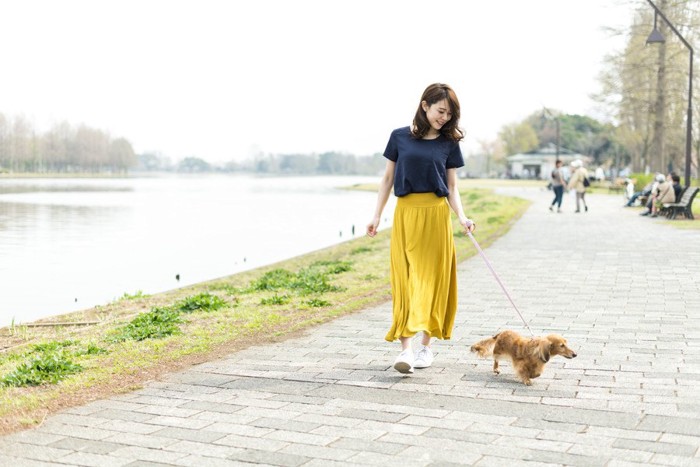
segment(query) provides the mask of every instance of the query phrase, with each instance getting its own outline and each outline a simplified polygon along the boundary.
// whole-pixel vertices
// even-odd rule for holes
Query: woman
[[[401,373],[413,373],[413,368],[428,368],[432,363],[431,338],[450,339],[457,305],[456,258],[450,214],[450,207],[467,233],[475,230],[475,223],[465,216],[458,191],[456,169],[465,165],[458,142],[465,136],[459,128],[460,108],[455,92],[448,85],[437,83],[427,87],[423,93],[411,126],[399,128],[392,132],[384,154],[387,159],[386,169],[379,186],[377,203],[374,217],[367,227],[367,235],[375,237],[381,216],[393,186],[397,200],[391,238],[391,278],[393,305],[392,327],[384,339],[391,342],[399,339],[403,348],[393,367]],[[411,347],[411,337],[423,331],[422,345],[415,355]]]
[[[672,173],[669,173],[664,181],[659,184],[652,197],[651,206],[652,204],[651,213],[651,217],[658,217],[658,213],[662,209],[664,204],[675,203],[677,197],[674,188],[674,176],[680,180],[678,176]]]
[[[555,196],[549,208],[550,211],[553,211],[554,206],[557,205],[557,212],[561,214],[561,206],[563,195],[564,190],[566,186],[566,182],[565,182],[561,167],[562,167],[562,160],[556,160],[555,164],[555,168],[552,172],[552,187]]]
[[[585,199],[586,187],[584,183],[588,175],[587,171],[583,166],[581,160],[575,160],[570,164],[573,172],[567,186],[576,191],[576,213],[580,213],[580,203],[582,202],[585,210],[587,213],[588,209]]]

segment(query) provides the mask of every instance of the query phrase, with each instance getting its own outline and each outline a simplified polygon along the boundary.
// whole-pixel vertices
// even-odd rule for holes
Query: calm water
[[[14,322],[28,322],[40,318],[107,303],[127,293],[142,291],[149,294],[223,276],[275,262],[353,238],[352,229],[355,225],[355,236],[361,236],[374,210],[377,194],[336,189],[356,183],[378,182],[379,177],[315,177],[259,178],[247,176],[210,176],[174,177],[161,178],[0,180],[0,327]],[[384,211],[389,221],[394,208],[392,198]]]

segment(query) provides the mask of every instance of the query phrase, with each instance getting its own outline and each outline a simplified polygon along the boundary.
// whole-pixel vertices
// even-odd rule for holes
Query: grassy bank
[[[389,230],[384,230],[373,239],[363,237],[266,267],[151,296],[134,291],[111,304],[36,322],[0,329],[0,431],[5,433],[40,424],[46,416],[58,410],[115,394],[134,390],[165,374],[225,355],[250,345],[288,338],[309,327],[390,299],[389,278]],[[529,202],[493,194],[490,190],[463,188],[462,199],[467,212],[479,222],[478,239],[484,248],[505,233],[527,208]],[[460,232],[455,222],[455,239],[460,262],[476,253],[469,239]]]

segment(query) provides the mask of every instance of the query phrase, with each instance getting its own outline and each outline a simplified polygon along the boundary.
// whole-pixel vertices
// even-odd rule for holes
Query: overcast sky
[[[432,82],[446,82],[455,89],[462,105],[461,126],[466,130],[465,153],[476,147],[477,139],[494,140],[502,125],[515,122],[543,106],[569,113],[597,115],[589,94],[599,91],[597,79],[603,56],[622,44],[602,31],[605,26],[627,27],[632,21],[632,8],[645,3],[614,0],[437,0],[433,1],[393,0],[0,0],[0,69],[0,111],[7,116],[25,115],[40,131],[61,120],[107,130],[112,136],[130,139],[136,152],[159,151],[175,160],[194,155],[213,162],[246,159],[256,152],[275,153],[343,151],[363,156],[383,151],[391,129],[410,124],[423,89]]]

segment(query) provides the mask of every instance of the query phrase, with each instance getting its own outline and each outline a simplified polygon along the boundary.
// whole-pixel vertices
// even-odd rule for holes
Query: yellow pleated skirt
[[[392,297],[393,301],[393,320],[391,328],[385,338],[389,342],[404,337],[410,337],[421,331],[440,339],[450,339],[457,308],[457,291],[456,258],[449,203],[445,197],[439,197],[432,193],[417,193],[397,198],[390,244]]]

